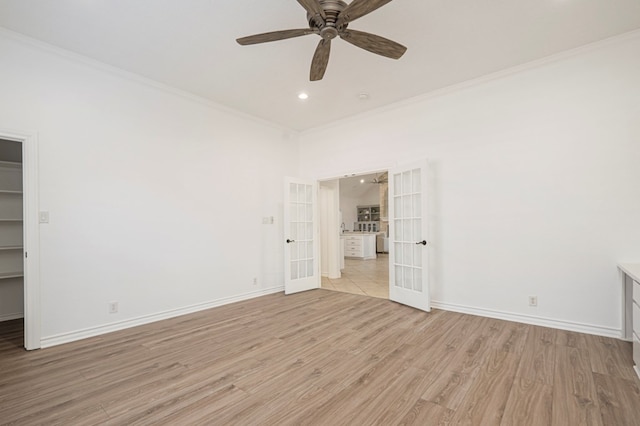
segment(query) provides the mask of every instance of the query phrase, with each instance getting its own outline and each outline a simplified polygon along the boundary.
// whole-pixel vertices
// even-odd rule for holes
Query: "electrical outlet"
[[[528,296],[529,306],[533,307],[537,307],[537,302],[538,304],[537,297],[538,296]]]
[[[109,302],[108,306],[109,312],[110,314],[117,313],[118,311],[118,302]]]
[[[258,280],[257,277],[254,277],[253,280],[253,284],[254,286],[258,284]]]

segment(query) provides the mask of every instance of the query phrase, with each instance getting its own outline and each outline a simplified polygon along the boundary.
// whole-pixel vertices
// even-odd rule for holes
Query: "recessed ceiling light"
[[[302,100],[304,100],[308,99],[309,95],[307,93],[303,92],[302,92],[298,94],[298,98]]]
[[[366,181],[363,179],[361,179],[360,182],[362,184]]]

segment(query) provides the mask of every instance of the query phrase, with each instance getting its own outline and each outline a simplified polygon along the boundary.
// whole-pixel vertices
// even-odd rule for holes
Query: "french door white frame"
[[[283,218],[284,230],[284,284],[285,294],[291,294],[321,287],[319,241],[318,192],[319,186],[316,180],[287,177],[284,186],[284,214]]]
[[[36,133],[18,131],[0,128],[0,139],[15,141],[22,143],[23,195],[23,207],[24,275],[24,347],[28,350],[40,349],[41,345],[41,299],[39,257],[40,252],[39,245],[39,221],[38,208],[39,204],[38,165],[38,138]]]

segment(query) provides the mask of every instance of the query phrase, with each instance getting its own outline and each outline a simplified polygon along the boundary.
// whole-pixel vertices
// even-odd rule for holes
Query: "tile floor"
[[[367,260],[349,259],[345,259],[345,268],[340,279],[330,279],[322,276],[321,288],[325,289],[380,298],[389,299],[388,274],[388,254],[378,254],[377,259]]]

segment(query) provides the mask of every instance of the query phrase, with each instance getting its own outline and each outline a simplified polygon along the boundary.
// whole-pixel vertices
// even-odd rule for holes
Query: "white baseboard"
[[[608,337],[620,339],[622,334],[621,329],[591,325],[575,322],[540,317],[529,315],[506,312],[441,302],[432,301],[431,305],[433,308],[479,316],[505,320],[534,325],[542,326],[564,330]]]
[[[143,316],[98,326],[61,334],[45,337],[41,339],[41,348],[46,348],[104,334],[171,318],[188,314],[228,304],[284,291],[284,286],[279,286],[255,291],[235,296],[228,297],[185,307]]]
[[[24,318],[24,314],[22,313],[13,313],[11,314],[6,314],[0,315],[0,322],[12,320],[17,319]]]

